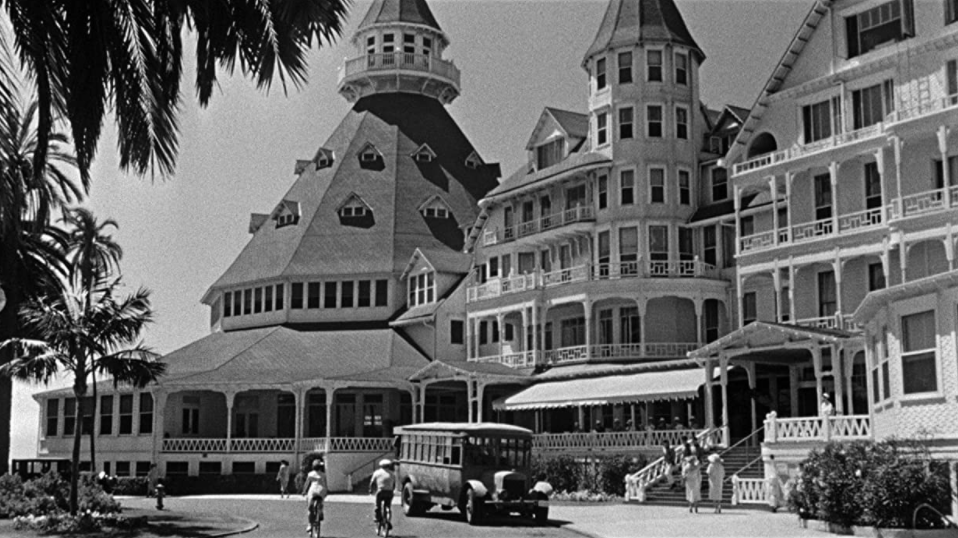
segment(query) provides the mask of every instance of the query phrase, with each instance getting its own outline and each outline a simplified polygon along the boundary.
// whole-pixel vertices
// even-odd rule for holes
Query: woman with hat
[[[706,458],[709,463],[706,472],[709,482],[709,500],[715,503],[715,513],[721,513],[721,505],[723,494],[723,485],[725,474],[724,462],[717,452],[714,452]]]

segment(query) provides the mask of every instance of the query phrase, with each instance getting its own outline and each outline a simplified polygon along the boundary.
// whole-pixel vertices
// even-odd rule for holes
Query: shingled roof
[[[681,14],[673,0],[609,0],[607,10],[594,40],[583,60],[583,65],[594,55],[606,49],[652,42],[661,42],[677,44],[688,47],[698,54],[700,64],[706,57],[690,33]]]
[[[485,166],[470,168],[465,163],[474,148],[440,102],[418,94],[395,93],[369,96],[358,101],[322,147],[330,149],[337,156],[332,166],[318,170],[312,164],[302,173],[282,199],[298,202],[301,214],[298,224],[280,227],[268,224],[259,228],[233,263],[211,287],[204,299],[209,304],[214,290],[278,278],[401,272],[417,247],[430,252],[454,252],[462,247],[448,244],[448,237],[463,237],[457,227],[473,223],[478,213],[477,201],[497,184],[495,169]],[[422,202],[439,194],[450,208],[455,219],[448,222],[455,230],[439,230],[424,219],[417,209]],[[337,210],[348,197],[355,194],[372,210],[372,225],[352,226],[342,223]],[[411,156],[425,142],[436,154],[436,159],[427,163],[415,161]],[[372,144],[383,158],[375,163],[362,163],[358,155],[367,144]]]
[[[359,30],[377,24],[408,23],[425,25],[441,32],[439,25],[427,4],[426,0],[375,0],[357,29]]]

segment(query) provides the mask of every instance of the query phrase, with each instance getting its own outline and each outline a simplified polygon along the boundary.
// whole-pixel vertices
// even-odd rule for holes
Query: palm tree
[[[165,370],[165,364],[157,362],[157,355],[137,341],[142,330],[152,319],[149,291],[142,288],[123,298],[115,298],[119,280],[97,287],[88,303],[86,291],[65,282],[60,293],[49,298],[38,298],[23,304],[20,314],[26,328],[39,337],[34,339],[14,338],[0,343],[0,349],[11,349],[17,358],[0,367],[0,375],[23,380],[47,383],[61,372],[73,375],[73,392],[78,404],[84,400],[88,387],[87,380],[94,371],[111,376],[115,384],[126,383],[141,388],[156,380]],[[70,512],[75,515],[78,507],[77,492],[82,421],[74,429],[74,438],[70,496]]]
[[[70,267],[70,277],[85,293],[86,302],[84,309],[89,310],[93,290],[98,283],[102,282],[119,269],[119,262],[123,254],[121,246],[105,231],[110,227],[118,228],[116,221],[110,218],[100,223],[88,208],[75,208],[65,212],[62,220],[68,227],[68,255]],[[91,470],[96,471],[96,457],[95,440],[97,432],[91,429],[89,433],[91,464]],[[98,400],[96,371],[91,371],[91,388],[94,414]]]
[[[206,107],[216,86],[219,67],[231,74],[238,62],[242,73],[256,81],[258,87],[268,89],[277,76],[285,87],[287,79],[299,88],[306,80],[306,56],[315,41],[317,47],[338,37],[349,0],[221,0],[213,3],[206,0],[8,0],[0,3],[9,16],[19,56],[35,80],[40,104],[40,139],[36,163],[45,161],[46,143],[57,113],[69,120],[82,176],[87,179],[107,109],[114,113],[119,133],[118,147],[122,169],[144,174],[158,168],[163,175],[172,172],[175,165],[183,49],[182,36],[187,27],[196,39],[196,91],[200,104]]]

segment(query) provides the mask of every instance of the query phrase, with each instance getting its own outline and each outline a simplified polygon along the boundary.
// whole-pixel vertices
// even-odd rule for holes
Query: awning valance
[[[677,370],[645,372],[636,374],[616,376],[607,376],[537,384],[508,397],[494,402],[494,408],[501,410],[519,410],[600,405],[615,403],[696,398],[698,389],[705,381],[705,374],[701,368]]]

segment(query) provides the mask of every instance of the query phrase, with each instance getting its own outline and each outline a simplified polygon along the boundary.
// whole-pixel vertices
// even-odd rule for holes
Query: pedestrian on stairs
[[[675,486],[673,475],[675,464],[675,454],[674,450],[669,444],[668,440],[665,440],[662,445],[663,459],[665,467],[665,474],[666,482],[670,489]]]
[[[689,454],[684,458],[682,466],[682,477],[685,483],[686,494],[686,498],[689,504],[689,513],[693,512],[698,513],[698,505],[701,500],[701,492],[702,482],[701,463],[697,455],[693,454]]]
[[[723,494],[723,485],[725,474],[724,462],[718,453],[713,451],[713,453],[709,455],[708,460],[709,464],[706,470],[709,482],[709,500],[715,503],[715,513],[721,513],[721,506]]]

